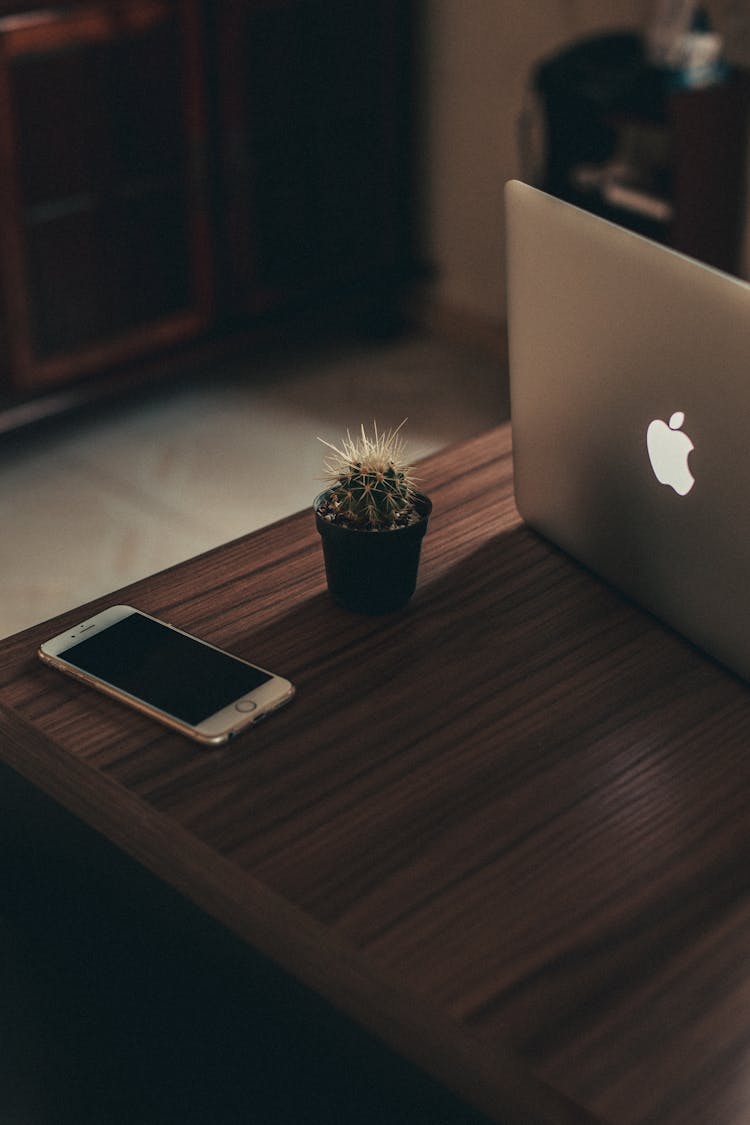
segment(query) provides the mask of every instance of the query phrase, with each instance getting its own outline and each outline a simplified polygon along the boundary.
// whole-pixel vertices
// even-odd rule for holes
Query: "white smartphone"
[[[117,604],[42,644],[37,655],[46,663],[143,712],[182,733],[209,745],[221,744],[287,703],[295,693],[291,683],[132,607]]]

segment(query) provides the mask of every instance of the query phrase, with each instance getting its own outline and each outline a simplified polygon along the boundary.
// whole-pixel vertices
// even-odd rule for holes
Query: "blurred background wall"
[[[646,28],[653,13],[653,0],[450,0],[424,0],[423,63],[424,146],[422,176],[424,187],[422,242],[437,273],[428,288],[430,314],[449,324],[501,335],[504,316],[505,285],[503,264],[504,244],[502,198],[504,182],[521,174],[518,129],[532,67],[542,58],[575,40],[604,31]],[[716,0],[707,6],[717,29],[748,7],[747,0]]]

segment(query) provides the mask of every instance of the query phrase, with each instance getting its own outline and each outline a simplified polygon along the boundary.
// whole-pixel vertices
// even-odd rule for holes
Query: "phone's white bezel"
[[[289,681],[203,640],[143,611],[127,605],[114,605],[43,643],[38,650],[39,657],[46,663],[118,700],[127,704],[172,728],[201,742],[212,745],[220,744],[257,722],[262,717],[282,706],[292,698],[295,689]],[[65,653],[81,641],[106,630],[118,622],[136,613],[189,638],[192,642],[220,652],[238,662],[260,670],[272,678],[196,725],[192,725],[109,682],[80,669],[65,659]],[[237,711],[237,704],[242,702],[253,703],[256,708],[250,712]]]

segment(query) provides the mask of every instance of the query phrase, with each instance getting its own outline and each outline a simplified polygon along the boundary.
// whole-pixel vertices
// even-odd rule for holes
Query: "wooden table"
[[[523,526],[513,505],[510,429],[503,427],[424,461],[419,477],[435,503],[417,593],[407,612],[380,620],[347,615],[328,600],[312,513],[302,513],[5,641],[0,648],[0,758],[218,920],[497,1121],[746,1125],[750,1117],[750,694],[746,687]],[[126,601],[294,679],[299,695],[289,708],[224,750],[206,751],[39,664],[38,643],[111,601]]]

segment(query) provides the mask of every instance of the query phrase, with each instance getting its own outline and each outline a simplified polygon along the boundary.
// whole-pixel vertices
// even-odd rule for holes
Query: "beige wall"
[[[530,68],[538,59],[566,43],[592,32],[646,26],[654,0],[424,0],[425,24],[424,71],[424,224],[423,243],[438,273],[429,292],[437,307],[473,322],[500,325],[504,322],[504,298],[502,191],[504,182],[520,174],[517,128]]]

